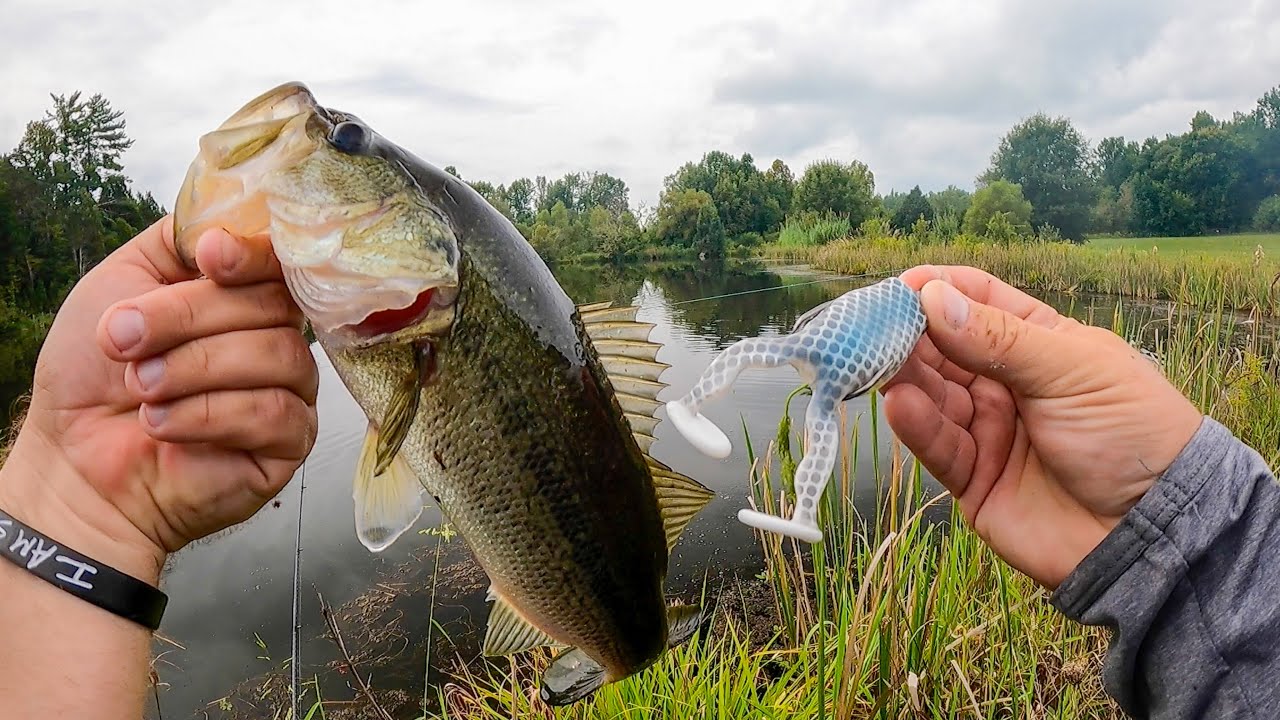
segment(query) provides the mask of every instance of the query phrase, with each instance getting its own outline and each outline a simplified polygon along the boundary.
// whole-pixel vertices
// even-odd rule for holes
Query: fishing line
[[[298,640],[299,634],[300,572],[301,539],[303,515],[303,497],[305,489],[306,475],[306,464],[304,459],[301,470],[298,504],[298,513],[295,546],[295,553],[293,573],[292,625],[291,638],[291,691],[294,720],[300,719],[299,690],[300,673],[298,661],[299,655]]]
[[[768,287],[691,299],[668,303],[672,306],[682,305],[692,303],[780,290],[802,287],[810,285],[882,276],[896,275],[903,271],[890,273],[872,272],[850,275],[842,275],[801,283]]]

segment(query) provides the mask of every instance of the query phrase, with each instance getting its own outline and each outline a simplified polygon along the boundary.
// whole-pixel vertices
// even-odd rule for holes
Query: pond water
[[[304,468],[281,495],[248,522],[176,553],[163,580],[171,601],[156,643],[159,711],[152,707],[148,717],[272,717],[275,704],[288,699],[295,558],[300,571],[299,671],[304,683],[317,678],[327,699],[352,699],[354,684],[326,630],[319,597],[332,608],[348,651],[377,696],[400,717],[417,717],[425,680],[434,688],[456,657],[475,659],[487,615],[486,580],[471,563],[462,539],[431,534],[441,520],[430,500],[415,528],[382,554],[370,554],[357,542],[353,530],[351,480],[366,421],[318,347],[313,346],[321,371],[318,441]],[[651,339],[666,345],[657,358],[673,366],[661,378],[671,386],[659,399],[666,400],[684,393],[718,352],[742,337],[786,332],[801,312],[871,280],[842,278],[798,266],[730,262],[612,268],[562,267],[555,272],[571,297],[580,304],[605,300],[640,305],[639,320],[657,323]],[[742,422],[759,448],[774,435],[785,397],[801,383],[794,371],[789,368],[743,373],[732,394],[705,411],[733,440],[733,454],[722,462],[697,454],[665,421],[657,427],[653,456],[712,488],[717,495],[688,528],[673,554],[667,592],[689,598],[726,577],[754,575],[763,567],[751,531],[735,519],[750,491]],[[1114,300],[1048,298],[1055,306],[1083,319],[1109,325]],[[849,418],[868,412],[869,400],[860,397],[848,404]],[[856,493],[865,513],[875,506],[873,486]],[[799,423],[807,398],[797,396],[790,410]],[[870,464],[869,433],[863,433],[860,457]],[[301,555],[294,556],[301,502]],[[884,432],[880,452],[887,460],[890,448]],[[929,478],[927,492],[941,488]]]

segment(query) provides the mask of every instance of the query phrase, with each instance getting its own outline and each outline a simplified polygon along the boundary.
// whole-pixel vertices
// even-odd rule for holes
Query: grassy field
[[[1257,247],[1261,245],[1264,255],[1271,258],[1280,257],[1280,233],[1248,233],[1211,236],[1183,237],[1093,237],[1088,240],[1087,246],[1102,249],[1128,249],[1148,251],[1156,247],[1159,253],[1188,254],[1201,254],[1213,257],[1225,257],[1234,256],[1252,258]]]
[[[818,269],[852,275],[893,274],[919,264],[968,265],[984,269],[1011,284],[1028,290],[1065,293],[1092,292],[1146,300],[1170,300],[1202,308],[1221,304],[1236,310],[1257,311],[1270,316],[1280,315],[1280,251],[1258,258],[1246,253],[1193,254],[1121,247],[1108,248],[1090,243],[1082,246],[1065,243],[1016,243],[1005,245],[972,242],[918,243],[904,237],[853,237],[818,246],[793,248],[774,245],[760,249],[761,256],[809,263]]]

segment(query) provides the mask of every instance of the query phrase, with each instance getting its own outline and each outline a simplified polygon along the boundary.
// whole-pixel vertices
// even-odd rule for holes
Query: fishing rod
[[[899,274],[901,271],[890,273],[872,272],[850,275],[840,275],[807,282],[788,285],[783,285],[709,296],[668,303],[673,306],[705,301],[780,290],[802,287],[810,285],[872,277],[886,276]]]
[[[306,485],[306,464],[305,458],[301,466],[294,562],[293,579],[291,650],[291,692],[293,712],[293,720],[301,718],[299,700],[299,686],[300,680],[298,639],[300,627],[299,619],[300,601],[300,564],[303,511],[303,497]]]

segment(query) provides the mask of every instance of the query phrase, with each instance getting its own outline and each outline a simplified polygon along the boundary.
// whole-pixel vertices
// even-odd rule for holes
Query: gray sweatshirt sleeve
[[[1130,716],[1141,718],[1280,718],[1280,485],[1259,454],[1207,416],[1192,440],[1152,488],[1053,594],[1052,604],[1066,616],[1082,624],[1107,626],[1113,633],[1103,672],[1104,688]]]

